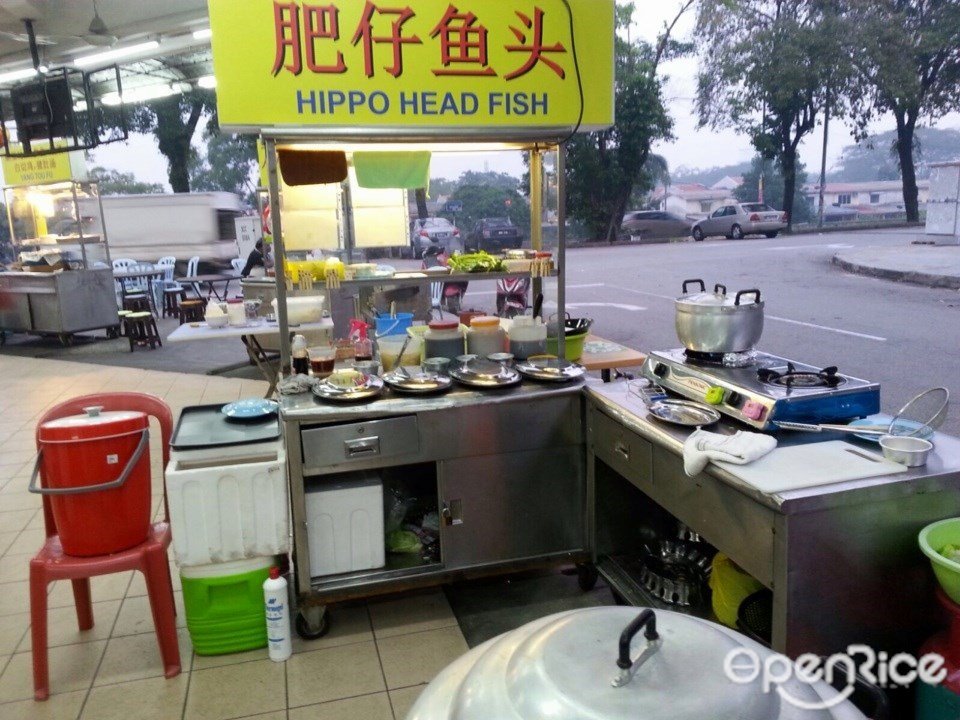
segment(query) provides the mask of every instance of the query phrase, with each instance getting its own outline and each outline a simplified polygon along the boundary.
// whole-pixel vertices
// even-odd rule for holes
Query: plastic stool
[[[179,305],[179,321],[181,325],[190,322],[200,322],[204,320],[205,308],[205,303],[201,300],[182,300]]]
[[[146,294],[139,293],[126,295],[123,300],[123,309],[133,312],[150,312],[151,308],[150,301]]]
[[[164,290],[162,317],[179,317],[179,306],[181,302],[186,300],[187,294],[185,289],[170,288]]]
[[[151,350],[158,345],[162,348],[162,343],[153,314],[149,311],[131,312],[125,319],[125,324],[130,345],[131,353],[137,345],[145,346],[149,344]]]

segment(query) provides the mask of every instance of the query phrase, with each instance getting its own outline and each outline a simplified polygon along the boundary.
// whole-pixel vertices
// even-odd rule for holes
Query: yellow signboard
[[[565,128],[597,129],[611,125],[614,117],[614,0],[291,0],[208,0],[220,123],[228,127],[254,129],[275,127],[366,128],[369,136],[386,129]]]
[[[86,170],[82,152],[63,152],[33,157],[1,157],[0,164],[2,168],[4,184],[11,187],[17,187],[75,180],[86,180]]]

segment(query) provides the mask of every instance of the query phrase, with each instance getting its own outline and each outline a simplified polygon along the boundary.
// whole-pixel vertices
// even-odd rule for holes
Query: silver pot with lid
[[[749,351],[758,343],[763,331],[764,307],[759,289],[741,290],[732,296],[728,295],[726,285],[716,284],[712,292],[708,292],[702,278],[683,281],[682,296],[675,301],[676,317],[676,331],[679,339],[686,349],[702,353],[732,353]],[[695,284],[699,284],[699,292],[689,292],[688,288]]]
[[[732,682],[724,667],[731,652],[753,653],[761,665],[773,652],[728,628],[684,614],[623,607],[594,607],[547,616],[476,647],[443,670],[421,694],[406,720],[612,720],[616,719],[647,720],[865,720],[865,716],[826,683],[810,684],[794,679],[774,683],[765,691],[762,674],[748,682]]]

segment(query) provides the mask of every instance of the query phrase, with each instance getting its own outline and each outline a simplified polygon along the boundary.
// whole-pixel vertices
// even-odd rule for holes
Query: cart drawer
[[[416,416],[399,417],[345,424],[306,428],[302,430],[303,463],[306,469],[318,469],[352,463],[366,463],[380,459],[419,453],[420,446],[419,430]]]
[[[591,416],[591,428],[593,452],[600,459],[622,476],[640,489],[650,494],[653,481],[652,462],[652,447],[651,443],[599,411],[592,411]]]

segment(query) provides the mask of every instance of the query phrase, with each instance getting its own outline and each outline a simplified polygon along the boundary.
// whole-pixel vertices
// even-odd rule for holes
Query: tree
[[[897,130],[892,130],[866,138],[855,144],[844,147],[840,157],[829,176],[830,180],[836,182],[859,182],[879,180],[899,180],[897,157]],[[960,130],[917,127],[914,138],[914,160],[918,179],[929,177],[929,163],[956,159],[960,145]]]
[[[125,173],[99,166],[95,166],[88,171],[89,179],[98,183],[100,195],[154,194],[163,193],[165,189],[162,184],[138,181],[133,173]]]
[[[862,137],[868,122],[878,115],[892,113],[896,122],[896,153],[903,184],[903,198],[908,221],[919,221],[919,210],[915,163],[915,134],[918,121],[924,118],[932,121],[960,107],[960,0],[846,0],[844,18],[848,29],[846,33],[847,49],[857,74],[857,82],[852,86],[851,99],[854,115]]]
[[[195,153],[190,163],[190,187],[196,191],[223,191],[235,193],[252,205],[256,204],[256,185],[252,178],[257,171],[258,163],[255,136],[224,134],[213,126],[209,126],[204,134],[207,140],[205,154]]]
[[[463,184],[458,187],[451,199],[463,202],[463,211],[456,216],[460,227],[468,231],[483,218],[509,217],[513,223],[525,231],[530,227],[531,218],[529,203],[516,189],[503,189],[493,185],[471,184]],[[513,177],[515,185],[519,182]]]
[[[651,183],[652,175],[645,175],[644,171],[653,142],[671,139],[672,122],[663,104],[661,83],[656,74],[660,59],[682,49],[669,41],[670,24],[656,48],[642,41],[627,41],[617,35],[615,39],[616,78],[615,83],[615,125],[610,129],[576,136],[567,143],[568,158],[566,166],[567,205],[571,215],[585,224],[594,238],[609,241],[616,240],[628,204],[638,186],[642,193],[644,183]],[[629,28],[635,9],[633,2],[616,7],[617,28]],[[692,4],[687,1],[680,13]]]
[[[741,0],[735,3],[725,0],[702,0],[697,24],[701,47],[697,103],[701,126],[731,127],[751,136],[755,147],[763,157],[775,160],[784,177],[782,204],[792,223],[797,181],[797,156],[800,143],[815,128],[819,114],[830,104],[837,115],[836,98],[843,96],[848,76],[839,37],[839,23],[829,0]]]
[[[757,156],[753,159],[750,169],[743,174],[743,183],[733,191],[734,197],[741,202],[757,202],[760,197],[759,187],[761,172],[763,177],[763,197],[766,204],[777,210],[785,210],[783,201],[785,184],[785,178],[774,161]],[[813,218],[812,207],[801,189],[807,181],[807,174],[803,164],[798,161],[796,167],[796,182],[792,204],[793,220],[797,222],[810,222]]]
[[[215,95],[213,91],[198,88],[188,92],[126,106],[128,130],[135,133],[152,134],[157,141],[159,150],[168,161],[168,181],[174,192],[190,192],[190,163],[194,153],[191,143],[200,120],[204,115],[211,116],[211,122],[216,123],[216,112]],[[104,123],[115,127],[119,125],[119,113],[105,109],[103,116]]]

